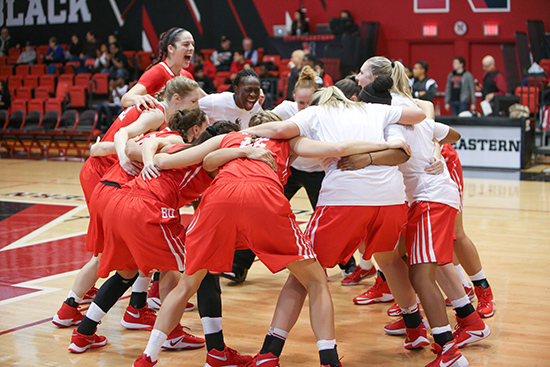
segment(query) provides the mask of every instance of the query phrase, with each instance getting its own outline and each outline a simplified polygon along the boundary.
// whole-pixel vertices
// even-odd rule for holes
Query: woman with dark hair
[[[252,115],[257,112],[263,110],[258,101],[261,95],[260,80],[258,75],[254,70],[248,69],[243,69],[238,73],[233,82],[234,92],[225,92],[217,94],[212,94],[204,97],[199,100],[199,107],[206,112],[212,122],[223,119],[236,122],[238,119],[241,127],[246,128]]]
[[[294,19],[292,23],[291,30],[290,34],[293,36],[297,36],[302,35],[309,33],[309,25],[307,21],[306,20],[305,14],[303,10],[299,9],[294,12]]]
[[[136,104],[139,109],[145,109],[154,108],[158,103],[154,97],[157,92],[165,85],[167,81],[179,75],[194,79],[192,74],[185,70],[189,66],[192,59],[195,47],[193,35],[190,32],[182,28],[173,27],[160,35],[158,49],[158,57],[146,70],[135,85],[123,96],[121,103],[123,107],[129,107]]]
[[[461,56],[457,56],[453,58],[453,71],[448,75],[445,96],[445,108],[447,111],[451,110],[453,115],[457,115],[464,111],[474,111],[476,107],[476,102],[474,80],[473,76],[469,71],[465,70],[466,60]]]

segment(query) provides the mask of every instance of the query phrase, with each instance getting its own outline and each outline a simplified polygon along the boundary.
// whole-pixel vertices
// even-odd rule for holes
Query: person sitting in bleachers
[[[80,61],[80,56],[82,52],[82,43],[80,39],[77,34],[72,34],[71,38],[71,42],[70,42],[68,51],[67,51],[65,56],[68,61]]]
[[[109,101],[97,106],[96,109],[98,113],[98,117],[99,127],[102,131],[106,131],[114,121],[114,116],[120,114],[122,109],[121,104],[121,99],[123,95],[127,92],[129,87],[126,83],[124,78],[120,77],[109,81]]]
[[[231,50],[231,40],[227,36],[223,35],[220,40],[220,48],[213,52],[211,56],[211,60],[216,67],[218,71],[230,71],[231,65],[233,61],[233,54]]]
[[[63,47],[59,45],[56,37],[51,37],[49,40],[49,47],[46,54],[43,57],[43,62],[47,64],[52,63],[62,63],[65,61],[65,57]]]
[[[342,28],[342,33],[345,33],[350,34],[355,33],[358,31],[358,27],[356,23],[355,23],[350,11],[348,10],[342,10],[340,13],[340,20]]]
[[[249,60],[255,65],[257,65],[259,60],[258,59],[258,51],[254,49],[253,48],[253,42],[251,38],[247,37],[245,37],[242,42],[242,46],[244,51],[244,58]]]
[[[82,52],[80,56],[82,60],[89,58],[96,58],[101,56],[100,51],[101,43],[96,39],[95,32],[89,30],[86,35],[86,39],[82,45]]]
[[[107,63],[107,59],[109,52],[108,48],[106,44],[102,44],[100,47],[100,55],[99,57],[95,59],[94,66],[94,71],[97,72],[101,72],[102,70],[108,68],[106,67]]]
[[[109,46],[109,53],[106,54],[106,62],[105,68],[101,71],[104,73],[109,73],[111,79],[124,78],[129,77],[129,66],[127,58],[121,50],[117,43],[111,43]]]
[[[316,59],[314,63],[314,69],[315,71],[323,81],[323,86],[326,87],[333,85],[334,85],[333,79],[332,78],[329,74],[325,73],[324,64],[323,60],[317,59]]]
[[[204,54],[200,51],[194,54],[194,64],[195,70],[196,70],[198,66],[202,66],[203,71],[205,75],[214,80],[217,70],[214,64],[209,60],[205,59]]]
[[[6,82],[0,82],[0,109],[4,110],[8,110],[11,106],[11,97],[10,92],[8,86]]]
[[[232,83],[239,71],[243,70],[244,66],[247,61],[250,62],[250,60],[246,60],[244,57],[244,50],[240,49],[237,49],[233,54],[233,61],[231,65],[230,72],[231,73],[230,78],[230,82]]]
[[[308,34],[309,32],[309,25],[306,19],[305,14],[301,9],[294,11],[294,19],[292,23],[290,34],[290,35],[294,36],[298,36]]]
[[[217,91],[214,85],[213,81],[209,76],[205,75],[203,65],[197,65],[196,67],[195,65],[194,78],[195,80],[204,91],[209,94]]]
[[[8,56],[8,51],[10,47],[13,47],[13,42],[9,33],[8,29],[5,27],[1,29],[0,34],[0,56]]]
[[[27,40],[24,51],[20,54],[16,62],[17,65],[22,65],[24,64],[33,65],[35,64],[37,60],[37,55],[29,40],[28,42]]]

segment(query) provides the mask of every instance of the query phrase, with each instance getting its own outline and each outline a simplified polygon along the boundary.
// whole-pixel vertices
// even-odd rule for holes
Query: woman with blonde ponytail
[[[166,85],[167,81],[177,76],[185,76],[194,80],[193,75],[186,70],[190,63],[194,52],[194,40],[192,34],[188,31],[182,28],[173,27],[160,35],[158,49],[157,58],[146,70],[144,74],[139,79],[137,84],[133,87],[122,97],[121,101],[122,107],[129,107],[136,104],[140,109],[145,109],[154,108],[159,102],[153,97],[162,87]]]

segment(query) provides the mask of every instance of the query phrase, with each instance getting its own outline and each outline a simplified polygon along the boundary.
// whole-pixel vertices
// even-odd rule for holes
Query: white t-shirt
[[[458,209],[460,204],[458,189],[455,182],[451,179],[448,171],[446,165],[442,174],[436,175],[432,175],[425,172],[425,169],[431,162],[435,147],[433,141],[434,138],[440,141],[448,135],[449,131],[449,126],[439,123],[431,119],[426,119],[420,123],[412,126],[393,125],[388,127],[386,131],[388,140],[399,138],[407,141],[411,148],[411,158],[406,162],[399,166],[405,181],[407,200],[411,203],[418,201],[425,201],[443,203]],[[407,98],[396,94],[392,94],[392,105],[402,105],[415,106],[414,102]]]
[[[342,171],[337,168],[337,159],[324,159],[319,162],[327,174],[323,181],[318,203],[319,206],[374,206],[397,205],[405,202],[403,177],[396,166],[382,166],[372,165],[356,171]],[[374,142],[384,141],[384,128],[390,124],[394,124],[401,118],[402,108],[371,104],[362,104],[362,108],[355,107],[349,108],[343,107],[311,106],[292,117],[290,121],[296,123],[300,130],[300,134],[314,140],[333,142],[338,142],[348,140],[362,140]]]
[[[249,127],[248,126],[251,116],[255,113],[262,110],[262,108],[258,102],[254,104],[253,108],[249,111],[239,108],[236,104],[233,97],[234,93],[227,92],[216,94],[212,94],[199,99],[199,106],[208,116],[211,124],[219,120],[228,120],[234,123],[238,118],[240,121],[241,130]]]
[[[116,92],[114,89],[112,92],[112,96],[113,100],[112,105],[119,106],[121,106],[121,99],[118,95],[123,96],[128,90],[128,85],[126,84],[120,87],[116,87]]]
[[[313,158],[309,158],[297,157],[291,166],[296,169],[301,171],[308,172],[319,172],[324,170],[320,165],[317,159]],[[281,117],[283,121],[288,120],[299,112],[298,106],[297,102],[285,100],[280,104],[273,109],[273,112],[277,114]]]

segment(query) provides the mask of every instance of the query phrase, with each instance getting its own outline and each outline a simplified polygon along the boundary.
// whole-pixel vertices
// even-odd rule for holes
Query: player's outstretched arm
[[[296,137],[300,135],[300,131],[298,127],[294,122],[288,121],[278,121],[266,123],[245,129],[243,132],[253,135],[275,139],[290,139]]]
[[[277,166],[273,156],[273,153],[267,149],[263,148],[245,147],[241,148],[225,148],[214,151],[208,154],[203,161],[203,168],[208,172],[216,171],[218,168],[235,159],[245,158],[262,161],[266,163],[275,171],[277,171]]]
[[[303,137],[295,137],[290,142],[291,148],[296,154],[308,158],[341,157],[361,153],[365,153],[379,151],[392,148],[398,149],[402,149],[410,154],[410,148],[407,143],[402,140],[398,139],[387,142],[370,142],[358,140],[356,141],[330,142],[324,142],[316,141]]]
[[[206,156],[211,152],[219,148],[222,140],[226,135],[218,135],[196,146],[185,149],[173,154],[161,153],[154,156],[154,164],[162,170],[191,166],[192,165],[201,163]]]

